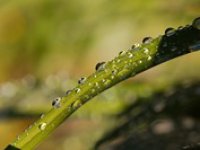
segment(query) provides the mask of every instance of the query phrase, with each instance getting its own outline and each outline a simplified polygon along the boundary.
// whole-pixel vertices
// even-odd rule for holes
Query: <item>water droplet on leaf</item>
[[[59,108],[60,107],[60,103],[61,99],[60,97],[57,98],[52,101],[52,106],[55,108]]]
[[[144,48],[144,53],[146,54],[150,53],[149,52],[148,48]]]
[[[76,88],[75,91],[77,93],[81,92],[80,91],[80,88]]]
[[[39,129],[43,131],[44,130],[45,130],[47,124],[46,123],[43,123],[39,124]]]
[[[128,53],[128,57],[131,58],[133,57],[133,54],[132,53]]]
[[[119,56],[122,56],[126,54],[126,51],[120,51],[119,54]]]
[[[170,36],[171,36],[175,34],[175,29],[170,27],[171,28],[167,28],[165,31],[165,35],[169,37]]]
[[[148,43],[152,42],[153,38],[151,37],[145,37],[142,41],[143,44],[150,44]]]
[[[117,70],[112,70],[112,75],[116,75],[117,74]]]
[[[138,43],[134,44],[133,44],[131,48],[132,50],[140,47],[140,44]]]
[[[147,60],[149,61],[153,58],[151,56],[148,56]]]
[[[79,100],[77,100],[73,103],[72,107],[73,105],[73,108],[76,108],[81,106],[82,104],[83,103]]]
[[[78,84],[83,84],[86,80],[88,78],[84,77],[82,77],[78,80]]]
[[[67,90],[66,92],[66,96],[70,94],[72,90]]]
[[[106,63],[104,62],[99,62],[101,63],[97,63],[95,69],[97,70],[95,71],[100,71],[104,70],[105,66]]]

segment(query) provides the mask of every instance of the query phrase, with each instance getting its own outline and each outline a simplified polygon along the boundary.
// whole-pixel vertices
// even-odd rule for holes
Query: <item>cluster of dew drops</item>
[[[127,51],[121,51],[119,52],[119,56],[122,56],[127,54],[130,59],[133,57],[133,53],[130,52],[133,50],[137,50],[139,49],[141,45],[137,43],[137,44],[132,45],[131,49],[130,49]],[[100,62],[96,64],[95,69],[97,72],[104,71],[106,72],[105,65],[106,67],[106,62]],[[60,97],[56,98],[52,101],[52,107],[56,109],[61,107],[61,102],[62,98]],[[176,30],[175,29],[170,27],[165,30],[165,36],[169,37],[175,34]],[[198,18],[197,18],[193,21],[192,26],[200,30],[200,17]],[[153,40],[153,38],[151,37],[146,37],[142,40],[142,44],[150,44]],[[148,55],[147,60],[149,61],[153,58],[149,55],[149,51],[148,48],[144,47],[143,50],[144,54],[146,54]],[[117,73],[118,72],[116,68],[118,67],[116,66],[114,66],[112,71],[111,72],[112,76],[111,77],[112,80]],[[87,78],[85,77],[81,77],[78,81],[78,83],[79,85],[84,84],[87,80]],[[38,125],[40,130],[44,130],[47,124],[44,122]],[[79,106],[81,103],[81,101],[79,100],[74,103],[75,106]],[[74,90],[77,94],[78,93],[82,90],[79,88],[75,88]],[[66,96],[70,94],[73,90],[68,90],[66,93]],[[103,84],[104,83],[108,83],[106,81],[106,79],[102,79]],[[97,83],[96,81],[95,86],[98,87],[99,85],[98,81]],[[177,29],[180,30],[184,27],[181,26]],[[139,60],[138,63],[141,64],[142,62],[142,60]],[[91,89],[94,94],[95,90],[96,89]],[[115,60],[119,63],[120,61],[120,59]],[[92,86],[92,83],[89,82],[89,86]],[[89,98],[89,96],[86,96],[86,98]],[[96,75],[93,76],[96,78]],[[114,63],[114,60],[113,61]]]

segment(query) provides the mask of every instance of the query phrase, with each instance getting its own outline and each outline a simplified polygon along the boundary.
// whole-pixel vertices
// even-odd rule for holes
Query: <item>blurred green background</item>
[[[94,72],[95,64],[101,61],[107,61],[115,57],[119,51],[129,49],[133,43],[140,43],[144,36],[149,36],[155,37],[164,33],[165,28],[170,27],[176,28],[180,25],[185,25],[192,22],[192,20],[200,15],[200,0],[170,0],[166,1],[154,0],[143,1],[139,0],[87,0],[83,1],[79,0],[44,0],[40,1],[32,0],[0,0],[0,150],[10,142],[42,113],[47,111],[51,106],[51,100],[55,97],[64,95],[65,91],[75,86],[80,76],[87,76]],[[67,121],[46,141],[37,149],[55,149],[59,144],[59,149],[68,149],[85,150],[90,148],[96,140],[101,137],[103,133],[114,125],[115,121],[109,118],[110,116],[122,110],[132,102],[139,97],[147,97],[152,95],[156,91],[163,90],[178,82],[200,79],[200,59],[199,51],[161,65],[145,72],[105,92],[99,96],[82,108]]]

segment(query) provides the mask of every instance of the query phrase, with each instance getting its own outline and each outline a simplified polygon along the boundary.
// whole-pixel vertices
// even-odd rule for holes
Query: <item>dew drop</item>
[[[52,106],[55,108],[59,108],[60,107],[60,103],[61,99],[60,97],[57,98],[52,101]]]
[[[116,75],[117,74],[117,70],[112,70],[112,75]]]
[[[78,84],[83,84],[86,80],[88,78],[84,77],[82,77],[78,80]]]
[[[169,37],[170,36],[171,36],[175,34],[175,29],[170,27],[171,28],[167,28],[165,31],[165,35]]]
[[[82,104],[81,100],[77,100],[73,103],[72,107],[75,108],[77,108],[81,106]]]
[[[147,60],[149,61],[153,58],[151,56],[148,56]]]
[[[128,57],[131,58],[133,57],[133,54],[132,53],[128,53]]]
[[[70,94],[72,91],[73,90],[67,90],[66,92],[66,96]]]
[[[39,125],[39,129],[43,131],[44,130],[45,130],[47,124],[45,122],[40,124]]]
[[[122,56],[126,54],[126,51],[120,51],[119,54],[119,56]]]
[[[194,20],[192,24],[193,27],[199,30],[200,30],[200,17],[199,17],[195,19]]]
[[[144,48],[144,53],[146,54],[150,53],[149,52],[148,48]]]
[[[143,44],[150,44],[148,43],[152,42],[153,38],[151,37],[145,37],[142,41]]]
[[[141,64],[142,62],[143,61],[139,60],[138,63]]]
[[[80,91],[80,88],[76,88],[75,91],[77,93],[81,92]]]
[[[140,47],[140,44],[138,43],[134,44],[133,44],[131,48],[132,50]]]
[[[105,66],[106,63],[104,62],[99,62],[101,63],[97,63],[95,69],[97,70],[95,71],[100,71],[104,70]]]

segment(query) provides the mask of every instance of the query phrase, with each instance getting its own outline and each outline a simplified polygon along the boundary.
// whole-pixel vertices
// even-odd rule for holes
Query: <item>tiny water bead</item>
[[[143,44],[148,44],[152,42],[153,38],[151,37],[145,37],[142,41]]]
[[[78,93],[80,92],[80,88],[75,88],[75,92]]]
[[[66,96],[70,94],[72,91],[73,90],[67,90],[66,92]]]
[[[72,107],[75,108],[80,107],[82,104],[81,100],[77,100],[73,103]]]
[[[150,53],[149,52],[148,48],[144,48],[144,53],[146,54]]]
[[[148,56],[147,60],[149,61],[153,58],[151,56]]]
[[[133,54],[129,52],[128,55],[129,58],[132,58],[133,56]]]
[[[88,78],[84,77],[82,77],[78,80],[78,84],[83,84],[86,80]]]
[[[126,51],[120,51],[119,54],[119,56],[122,56],[126,54]]]
[[[167,28],[165,31],[165,35],[169,37],[170,36],[174,35],[176,30],[175,29],[170,27],[171,28]]]
[[[105,69],[105,66],[106,62],[100,62],[96,64],[95,69],[97,71],[101,71]]]
[[[40,124],[39,125],[39,129],[43,131],[44,130],[45,130],[47,124],[44,122]]]
[[[103,84],[106,80],[104,79],[102,79]]]
[[[112,70],[112,75],[116,75],[117,74],[117,70]]]
[[[140,47],[140,44],[138,43],[134,44],[133,44],[131,48],[132,50]]]
[[[194,18],[192,25],[193,27],[199,30],[200,30],[200,17],[199,17],[195,19]]]
[[[59,108],[60,107],[60,103],[61,99],[60,97],[56,98],[52,101],[52,106],[55,108]]]

